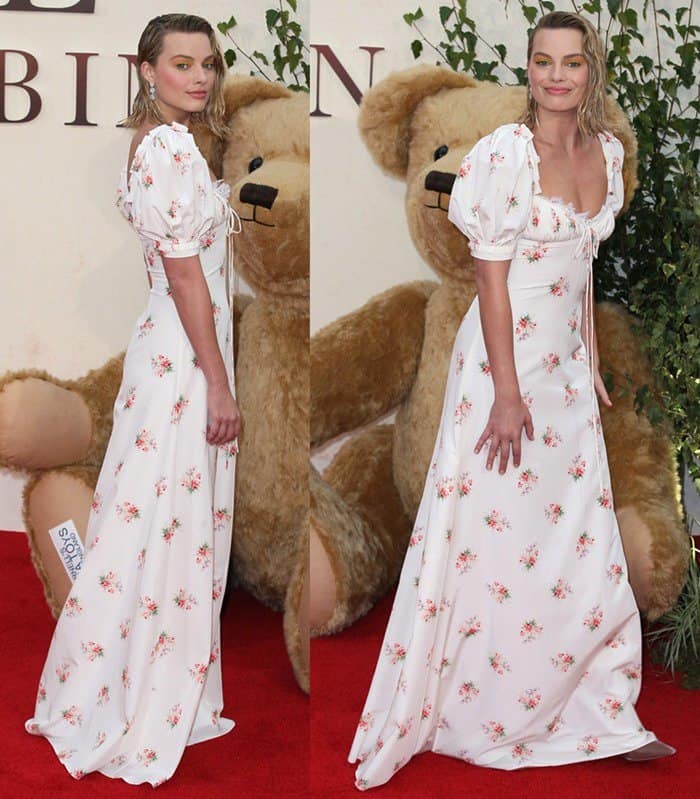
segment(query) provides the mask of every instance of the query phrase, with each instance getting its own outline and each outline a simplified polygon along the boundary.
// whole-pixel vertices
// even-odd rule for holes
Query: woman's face
[[[564,112],[576,109],[584,98],[589,76],[589,68],[583,53],[583,35],[579,30],[569,28],[541,29],[534,34],[532,51],[527,70],[532,93],[539,107],[556,112]]]
[[[166,120],[183,122],[187,120],[190,114],[203,111],[210,98],[216,78],[215,59],[208,36],[203,33],[189,33],[171,32],[164,35],[163,48],[154,65],[147,62],[142,63],[141,70],[147,81],[155,84],[158,104]]]

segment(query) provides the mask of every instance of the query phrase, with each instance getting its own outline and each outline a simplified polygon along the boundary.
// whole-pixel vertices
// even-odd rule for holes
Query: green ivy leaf
[[[456,10],[452,7],[446,6],[440,6],[439,11],[440,22],[444,26],[447,21],[454,12]]]
[[[421,55],[423,48],[423,43],[419,40],[413,40],[411,43],[411,48],[414,58],[416,59]]]

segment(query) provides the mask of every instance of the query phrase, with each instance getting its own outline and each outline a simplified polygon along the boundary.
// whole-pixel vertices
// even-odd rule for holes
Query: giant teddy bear
[[[421,65],[391,75],[368,91],[361,104],[359,125],[365,144],[378,165],[387,173],[406,182],[406,212],[413,243],[442,282],[419,282],[396,286],[320,330],[311,341],[311,446],[318,446],[338,436],[349,436],[322,475],[312,473],[310,548],[312,592],[310,615],[312,635],[339,631],[366,612],[397,578],[421,495],[440,418],[449,357],[459,324],[476,293],[468,241],[447,218],[448,197],[462,158],[479,139],[501,124],[516,121],[525,105],[524,87],[498,87],[441,67]],[[653,426],[633,409],[634,390],[612,391],[613,408],[601,407],[617,514],[631,582],[638,606],[652,620],[674,605],[686,577],[689,547],[682,525],[678,480],[667,428]],[[611,373],[617,387],[653,382],[634,319],[619,306],[606,302],[597,304],[596,315],[602,373]],[[626,155],[623,169],[626,208],[636,186],[636,138],[616,103],[609,101],[614,133],[623,141]],[[392,409],[398,409],[393,425],[375,423]]]
[[[222,175],[232,188],[231,202],[243,221],[243,232],[234,241],[235,267],[257,294],[237,297],[234,318],[237,393],[244,424],[239,440],[232,563],[233,580],[270,607],[285,611],[284,632],[295,675],[303,690],[308,691],[307,557],[308,545],[308,365],[309,184],[308,95],[296,95],[279,84],[238,75],[227,80],[226,105],[230,132],[225,141],[216,140],[207,129],[196,129],[196,139],[215,173]],[[121,381],[122,354],[77,380],[59,380],[38,369],[9,373],[0,380],[0,464],[30,473],[24,492],[24,518],[33,560],[52,611],[57,616],[71,586],[47,534],[49,528],[71,517],[84,538],[94,486],[111,430],[112,407]]]

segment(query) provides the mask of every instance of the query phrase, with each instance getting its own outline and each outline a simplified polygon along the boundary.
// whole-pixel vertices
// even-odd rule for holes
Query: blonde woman
[[[600,374],[592,309],[592,265],[599,241],[610,236],[623,201],[623,145],[610,131],[605,111],[605,56],[596,30],[579,15],[555,12],[542,17],[528,41],[528,105],[519,123],[503,125],[479,141],[463,160],[451,194],[448,217],[469,239],[479,293],[460,325],[452,353],[441,422],[430,469],[374,676],[348,759],[358,762],[355,785],[362,790],[384,783],[415,754],[429,749],[477,765],[507,770],[570,763],[618,755],[637,760],[661,757],[675,752],[642,725],[634,708],[641,686],[641,622],[630,585],[615,514],[596,394],[605,405],[611,404]]]
[[[139,91],[127,124],[135,130],[116,203],[139,237],[151,286],[146,308],[138,319],[126,353],[122,382],[114,407],[114,426],[96,488],[87,530],[86,558],[59,617],[40,681],[34,716],[25,723],[29,732],[46,737],[71,775],[77,779],[94,770],[133,783],[160,784],[174,773],[186,745],[228,733],[235,722],[222,717],[221,649],[219,619],[230,550],[236,453],[241,420],[234,394],[233,351],[229,306],[231,210],[227,201],[227,187],[213,177],[188,128],[199,119],[220,135],[224,132],[222,84],[226,68],[211,25],[197,16],[169,13],[148,22],[138,46]]]

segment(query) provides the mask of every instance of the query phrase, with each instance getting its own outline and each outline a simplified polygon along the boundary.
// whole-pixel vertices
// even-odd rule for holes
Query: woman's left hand
[[[594,369],[594,385],[596,392],[603,403],[608,407],[612,407],[612,402],[610,399],[602,377],[597,367]]]

